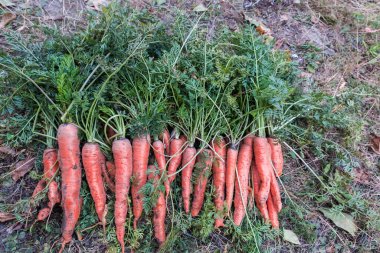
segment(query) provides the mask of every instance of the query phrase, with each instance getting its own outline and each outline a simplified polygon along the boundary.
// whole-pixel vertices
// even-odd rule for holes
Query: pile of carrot
[[[125,252],[124,236],[128,209],[129,191],[131,187],[133,222],[134,229],[138,228],[138,222],[142,215],[144,197],[141,190],[148,180],[152,180],[156,189],[159,184],[165,185],[165,191],[159,191],[157,200],[153,207],[154,234],[160,246],[164,243],[166,236],[165,221],[168,193],[179,169],[181,174],[182,198],[184,211],[194,217],[198,216],[202,209],[208,182],[212,173],[214,193],[215,213],[215,228],[223,227],[225,217],[230,216],[237,227],[241,224],[247,213],[247,205],[250,193],[254,196],[257,208],[265,222],[271,223],[273,228],[279,228],[278,214],[282,207],[280,189],[277,180],[283,169],[283,158],[281,146],[277,139],[260,137],[249,134],[244,138],[239,146],[229,144],[226,138],[219,137],[212,140],[205,148],[197,149],[188,143],[185,137],[175,132],[170,139],[167,129],[151,143],[149,133],[133,138],[132,143],[126,138],[115,139],[112,144],[113,161],[105,161],[105,157],[97,143],[84,143],[81,154],[77,126],[73,124],[61,124],[57,132],[58,151],[50,148],[45,150],[43,157],[44,175],[33,194],[33,198],[48,184],[48,207],[42,208],[37,217],[38,222],[44,220],[51,212],[54,205],[60,203],[63,209],[62,240],[61,252],[71,239],[80,214],[82,202],[80,194],[82,166],[80,157],[82,153],[82,161],[86,177],[100,223],[105,229],[107,209],[105,185],[111,185],[110,190],[115,194],[114,216],[117,239],[121,246],[122,252]],[[62,201],[60,195],[59,187],[54,177],[61,168],[61,183]],[[153,157],[155,165],[148,165]]]

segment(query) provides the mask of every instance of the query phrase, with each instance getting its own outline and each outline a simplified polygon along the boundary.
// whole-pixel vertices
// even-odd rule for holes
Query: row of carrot
[[[136,229],[143,210],[143,197],[142,189],[148,180],[152,181],[158,194],[153,208],[154,216],[153,220],[155,236],[160,245],[166,241],[165,223],[166,209],[166,202],[170,192],[171,184],[180,171],[184,211],[194,217],[198,216],[202,208],[209,176],[211,172],[213,177],[214,199],[216,213],[215,218],[215,228],[224,226],[224,218],[227,213],[232,213],[232,202],[234,205],[233,220],[236,225],[240,225],[246,214],[249,197],[254,198],[256,205],[265,221],[271,223],[273,228],[279,228],[278,214],[282,207],[279,185],[276,178],[282,174],[283,162],[281,146],[276,139],[247,135],[243,140],[239,148],[229,145],[224,138],[215,138],[207,145],[199,149],[189,144],[186,138],[174,131],[172,138],[166,129],[160,136],[155,136],[152,144],[150,134],[141,135],[133,139],[131,143],[127,138],[115,139],[112,144],[112,152],[114,162],[106,161],[98,143],[93,142],[85,143],[81,152],[77,126],[73,124],[62,124],[58,129],[57,136],[58,150],[49,147],[43,154],[44,176],[38,184],[33,194],[33,198],[48,185],[48,207],[42,208],[38,214],[37,222],[47,218],[55,204],[61,203],[64,213],[62,228],[62,252],[66,244],[70,242],[81,211],[82,201],[80,194],[82,172],[81,167],[81,159],[84,169],[87,182],[95,205],[95,209],[99,220],[105,231],[107,210],[106,193],[103,180],[115,194],[114,214],[117,238],[121,246],[122,252],[125,252],[124,240],[126,219],[128,210],[128,198],[130,187],[132,198],[133,225]],[[53,178],[61,168],[61,194],[58,189],[58,184]],[[154,152],[155,163],[149,163],[150,150]],[[199,170],[194,186],[191,185],[195,170]],[[159,184],[165,185],[165,191],[160,191]],[[191,192],[194,198],[190,206]]]

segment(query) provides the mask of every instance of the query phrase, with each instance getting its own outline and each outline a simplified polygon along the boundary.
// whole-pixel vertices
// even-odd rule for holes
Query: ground
[[[338,102],[329,115],[342,111],[346,112],[352,123],[347,129],[331,129],[323,132],[322,137],[308,140],[317,146],[321,139],[334,143],[342,150],[346,150],[354,161],[351,165],[344,164],[338,165],[323,161],[332,156],[339,160],[338,150],[301,148],[311,143],[299,143],[299,147],[295,148],[299,157],[289,148],[285,148],[287,161],[282,182],[286,196],[284,202],[284,210],[280,217],[283,228],[293,230],[298,236],[301,245],[296,245],[283,240],[281,236],[263,242],[261,250],[272,252],[375,252],[380,246],[379,202],[380,176],[379,158],[380,114],[380,40],[380,3],[376,1],[355,0],[351,1],[268,1],[208,1],[203,3],[215,11],[214,19],[209,20],[210,31],[219,22],[226,23],[230,29],[238,29],[244,22],[263,28],[276,42],[276,49],[288,51],[292,60],[299,63],[300,75],[300,86],[304,92],[323,92],[328,94]],[[17,16],[5,29],[21,31],[26,36],[36,36],[34,25],[57,25],[63,34],[73,32],[86,24],[86,11],[96,12],[101,10],[96,3],[105,1],[6,1],[0,0],[0,14],[11,12]],[[10,176],[17,162],[29,157],[37,157],[41,153],[29,148],[10,150],[3,145],[0,154],[0,207],[17,209],[16,202],[29,198],[36,183],[34,175],[41,169],[35,168],[15,182]],[[31,229],[30,223],[10,221],[0,224],[0,252],[34,252],[47,251],[57,238],[58,231],[47,231],[42,224]],[[83,232],[83,241],[70,248],[70,252],[90,251],[99,252],[112,252],[113,248],[105,243],[96,230],[88,230],[92,232]],[[321,211],[321,207],[335,207],[346,213],[351,213],[359,229],[353,236],[334,224],[331,219]],[[190,12],[203,1],[155,1],[157,5],[150,5],[141,1],[131,1],[138,8],[148,8],[154,12],[160,3],[159,15],[163,20],[167,19],[163,10],[170,10],[174,6]],[[231,242],[219,233],[213,233],[213,244],[207,245],[200,244],[197,250],[201,252],[214,252],[222,249]],[[9,129],[4,125],[0,125],[0,141]],[[50,222],[59,222],[59,212],[53,212]],[[0,47],[7,51],[7,45],[3,37],[0,33]],[[309,135],[320,134],[317,129]],[[321,185],[328,187],[328,193]],[[338,200],[343,195],[346,199]]]

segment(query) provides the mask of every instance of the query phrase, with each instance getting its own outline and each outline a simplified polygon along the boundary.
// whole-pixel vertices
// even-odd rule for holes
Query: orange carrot
[[[58,188],[58,184],[56,181],[52,181],[49,185],[48,197],[49,201],[48,205],[50,208],[51,209],[57,204],[59,204],[61,200],[61,195]]]
[[[254,153],[256,165],[259,174],[261,185],[260,189],[258,193],[258,201],[261,203],[266,203],[270,191],[271,171],[270,150],[269,145],[266,138],[262,137],[254,137]]]
[[[107,169],[104,153],[100,152],[100,163],[102,174],[102,175],[104,178],[109,189],[113,192],[115,192],[115,191],[114,176],[112,180]],[[113,173],[115,173],[115,170],[114,165],[112,162],[113,169]]]
[[[57,138],[59,149],[59,165],[61,169],[62,183],[62,207],[64,212],[62,234],[62,246],[59,252],[62,252],[66,244],[72,240],[72,235],[79,217],[81,208],[81,200],[80,196],[81,180],[82,172],[81,174],[80,153],[80,144],[78,136],[78,128],[73,124],[61,124],[58,129]]]
[[[224,226],[223,219],[223,211],[225,195],[224,193],[225,189],[225,173],[226,165],[225,167],[226,158],[227,154],[226,143],[223,139],[219,140],[214,140],[211,145],[215,153],[214,156],[214,161],[212,166],[213,176],[213,181],[215,192],[214,201],[217,213],[218,218],[215,219],[215,228],[219,227]]]
[[[182,172],[181,177],[182,195],[184,203],[184,208],[186,213],[190,213],[190,205],[191,185],[191,179],[194,166],[196,161],[196,157],[195,157],[197,152],[195,148],[192,146],[188,146],[184,151],[182,157]]]
[[[169,154],[170,154],[170,134],[168,130],[166,129],[160,134],[159,139],[163,142],[165,149],[166,153]]]
[[[202,208],[204,200],[205,193],[208,179],[208,177],[211,171],[213,155],[211,150],[207,149],[203,149],[205,150],[200,151],[198,156],[197,157],[197,162],[196,166],[200,169],[201,169],[200,173],[198,176],[194,189],[193,200],[191,208],[191,214],[193,217],[197,216]]]
[[[272,198],[272,202],[276,211],[279,212],[280,212],[282,208],[281,196],[280,189],[274,172],[272,169],[271,173],[270,192],[270,194]]]
[[[49,215],[51,211],[52,210],[48,207],[44,207],[46,208],[41,209],[38,214],[37,217],[36,223],[38,221],[42,221],[46,219]]]
[[[110,161],[106,161],[106,168],[109,175],[112,180],[116,179],[115,178],[115,174],[116,170],[115,169],[115,165],[114,163]]]
[[[150,134],[145,134],[147,135],[140,136],[133,139],[132,148],[133,146],[133,177],[132,192],[133,210],[134,220],[133,224],[135,229],[137,228],[137,223],[142,214],[143,208],[143,195],[139,192],[146,182],[147,178],[147,170],[149,154],[150,146]]]
[[[228,212],[230,211],[234,195],[235,174],[236,166],[237,166],[238,150],[234,145],[231,145],[228,149],[227,151],[226,174],[225,178],[226,182],[226,204]]]
[[[165,229],[166,204],[166,202],[165,197],[163,192],[159,191],[159,193],[156,204],[153,208],[153,214],[154,212],[153,221],[155,237],[160,245],[165,242],[166,238]],[[149,175],[149,179],[154,181],[153,182],[156,189],[157,191],[158,189],[157,188],[159,180],[159,175],[155,175],[154,171],[156,170],[155,166],[150,164],[148,168],[151,172],[152,171]]]
[[[154,155],[158,165],[158,167],[160,170],[160,175],[161,175],[165,172],[166,168],[166,162],[164,150],[164,144],[162,141],[158,140],[157,140],[155,141],[154,141],[152,146],[153,146]],[[170,189],[170,185],[168,180],[164,180],[164,184],[166,193],[168,193]]]
[[[271,149],[271,159],[274,167],[278,176],[281,176],[283,171],[283,163],[284,163],[283,159],[282,148],[278,140],[273,138],[267,138]]]
[[[248,145],[253,146],[253,141],[254,135],[252,134],[247,135],[245,138],[244,137],[243,143]]]
[[[32,198],[34,198],[41,192],[45,189],[46,185],[46,183],[44,179],[41,179],[37,184],[37,185],[32,194]]]
[[[128,197],[132,172],[133,165],[132,160],[132,147],[130,141],[127,139],[114,140],[112,146],[112,151],[114,159],[115,165],[115,204],[114,213],[117,239],[121,246],[122,252],[124,253],[125,251],[124,237],[125,233],[125,224],[128,208]]]
[[[251,171],[252,180],[253,184],[254,196],[257,207],[259,210],[265,221],[267,221],[269,220],[269,216],[267,207],[266,203],[259,202],[259,190],[261,185],[258,171],[256,165],[254,157],[253,158],[252,160]]]
[[[169,183],[173,182],[176,176],[175,172],[176,172],[178,167],[180,166],[182,158],[182,152],[185,141],[185,140],[181,135],[181,138],[175,139],[172,140],[170,144],[170,155],[171,159],[168,166],[168,177]]]
[[[237,176],[235,180],[235,186],[234,209],[235,207],[234,214],[234,223],[239,226],[244,218],[245,216],[248,198],[248,193],[249,173],[251,165],[253,153],[252,150],[252,146],[247,144],[243,143],[240,148],[238,156],[237,172]]]
[[[273,228],[276,229],[280,228],[279,227],[278,213],[277,212],[275,209],[273,202],[272,197],[273,196],[269,195],[267,203],[268,208],[269,218]]]
[[[101,222],[105,232],[106,220],[105,218],[107,213],[106,198],[106,194],[103,182],[102,175],[102,159],[104,162],[104,157],[101,153],[100,146],[96,143],[86,143],[82,149],[82,160],[85,172],[88,185],[95,205],[95,209],[99,219]]]

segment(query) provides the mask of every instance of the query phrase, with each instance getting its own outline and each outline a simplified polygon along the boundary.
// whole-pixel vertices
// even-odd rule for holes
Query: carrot
[[[200,151],[198,156],[197,157],[197,162],[196,166],[201,169],[200,174],[199,174],[194,188],[194,192],[193,196],[194,196],[191,208],[191,214],[193,217],[197,216],[202,208],[207,184],[209,174],[211,170],[212,164],[213,155],[211,150],[207,149],[203,149],[205,150]]]
[[[176,173],[177,168],[180,166],[182,158],[182,150],[185,142],[187,141],[181,135],[181,138],[173,139],[170,144],[170,155],[171,159],[168,166],[168,177],[169,183],[173,182],[176,176],[175,171]]]
[[[277,212],[280,212],[282,208],[281,196],[280,189],[274,172],[272,169],[271,173],[270,192],[270,193],[274,207]]]
[[[224,226],[223,219],[223,211],[225,195],[224,193],[225,189],[225,167],[226,169],[225,163],[227,154],[226,143],[222,138],[221,140],[217,140],[212,142],[212,147],[215,153],[214,156],[215,158],[212,166],[213,176],[213,181],[215,192],[214,201],[217,213],[218,218],[215,219],[215,228],[219,227]]]
[[[41,179],[37,184],[37,185],[32,194],[32,198],[34,198],[41,192],[45,189],[46,185],[46,183],[44,179]]]
[[[253,145],[253,141],[254,135],[252,134],[247,135],[243,140],[243,143],[251,146]]]
[[[252,155],[252,146],[247,144],[243,143],[240,148],[238,156],[237,172],[237,176],[235,180],[235,186],[234,209],[235,207],[234,214],[234,222],[236,225],[240,225],[245,215],[246,211],[247,204],[248,198],[248,193],[249,173],[251,165],[253,153]]]
[[[112,180],[116,179],[115,178],[115,165],[114,163],[110,161],[106,161],[106,168],[109,175]]]
[[[141,188],[145,185],[147,178],[147,170],[149,154],[150,146],[150,134],[145,134],[147,135],[140,136],[133,139],[132,148],[133,146],[133,174],[132,195],[133,207],[134,223],[133,223],[135,230],[137,227],[137,223],[142,214],[143,208],[143,195],[139,192]]]
[[[166,153],[169,154],[170,154],[170,134],[168,130],[166,129],[160,134],[159,139],[163,142],[165,149]]]
[[[115,165],[115,204],[114,213],[117,239],[121,246],[122,252],[124,253],[125,251],[124,237],[125,233],[125,224],[128,208],[128,197],[130,185],[130,181],[132,174],[133,163],[132,162],[132,145],[128,139],[121,139],[113,141],[112,149]]]
[[[270,195],[269,195],[267,203],[269,216],[269,219],[274,229],[278,229],[279,227],[278,213],[277,212],[275,209],[273,202],[272,196]]]
[[[48,206],[52,209],[54,206],[55,205],[60,203],[61,201],[61,195],[58,188],[58,184],[56,181],[52,181],[49,185],[48,197],[49,201]]]
[[[196,157],[195,157],[197,152],[195,148],[192,146],[188,146],[184,151],[182,157],[182,172],[181,177],[182,195],[184,203],[184,208],[186,213],[190,213],[190,204],[191,186],[191,182],[192,172],[196,161]]]
[[[163,192],[159,191],[159,193],[156,204],[153,208],[154,218],[153,216],[153,221],[155,237],[160,245],[165,242],[166,238],[165,229],[166,204],[166,202],[165,197]],[[148,169],[153,172],[149,174],[149,179],[152,180],[157,191],[157,188],[159,180],[159,175],[155,175],[154,170],[155,170],[155,166],[153,165],[149,165]]]
[[[270,152],[269,145],[266,138],[262,137],[254,137],[254,152],[255,160],[260,179],[261,184],[260,189],[258,193],[258,201],[261,203],[266,203],[270,190],[271,173],[271,169]]]
[[[112,180],[111,178],[108,171],[107,172],[107,168],[104,154],[101,151],[100,154],[100,163],[102,174],[102,175],[104,178],[109,189],[113,192],[115,192],[115,191],[114,176]],[[113,169],[113,173],[115,173],[115,170],[114,165],[112,162]]]
[[[44,173],[43,177],[38,183],[34,191],[33,190],[32,198],[33,198],[45,189],[47,182],[48,184],[55,175],[59,168],[58,161],[58,154],[56,149],[52,148],[48,148],[44,150],[43,157],[43,167]]]
[[[36,222],[38,221],[42,221],[46,219],[49,216],[51,208],[47,207],[46,207],[42,209],[41,209],[38,214],[37,217]]]
[[[254,157],[253,157],[252,161],[251,168],[252,173],[251,173],[253,185],[254,195],[255,201],[258,208],[265,221],[267,221],[269,220],[269,216],[267,206],[265,202],[263,203],[259,201],[259,191],[261,184],[258,171],[256,165]]]
[[[79,217],[81,208],[81,200],[80,196],[81,180],[82,172],[81,174],[80,153],[80,144],[78,136],[78,128],[73,124],[61,124],[58,129],[57,138],[59,149],[59,164],[62,174],[62,207],[64,212],[62,234],[62,246],[59,252],[62,252],[66,244],[72,240],[72,235]]]
[[[284,164],[283,157],[282,148],[278,140],[273,138],[267,138],[269,144],[271,149],[271,159],[274,167],[278,176],[281,176],[283,171],[283,162]]]
[[[233,199],[235,179],[235,171],[237,164],[238,153],[238,149],[233,145],[232,145],[228,148],[227,152],[227,156],[226,163],[227,164],[226,169],[226,174],[225,178],[226,182],[226,204],[228,212],[230,211]]]
[[[85,172],[88,185],[95,205],[95,209],[99,219],[101,222],[105,232],[106,221],[105,217],[107,213],[106,198],[106,194],[102,178],[102,159],[104,162],[104,157],[101,153],[100,146],[96,143],[86,143],[82,149],[82,160]]]
[[[157,141],[154,141],[152,146],[153,146],[154,155],[158,165],[159,171],[160,169],[160,174],[162,177],[162,175],[166,169],[166,165],[165,152],[164,154],[165,147],[164,143],[160,140],[155,140]],[[168,193],[170,189],[170,185],[168,180],[164,180],[164,184],[166,193]]]

